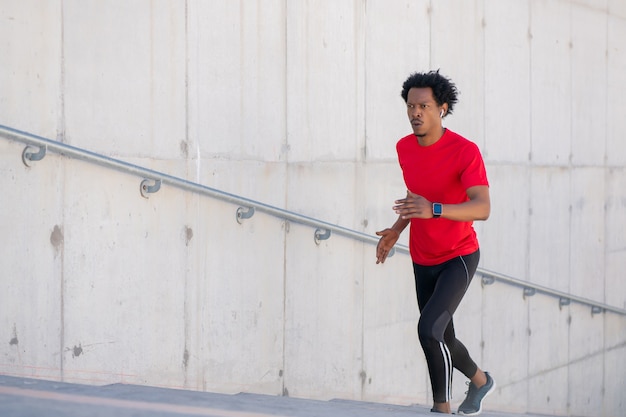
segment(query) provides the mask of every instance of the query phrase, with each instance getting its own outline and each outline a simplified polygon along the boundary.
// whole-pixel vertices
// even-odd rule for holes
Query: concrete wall
[[[398,92],[409,72],[440,67],[461,89],[460,104],[446,124],[476,142],[484,153],[492,186],[493,211],[490,221],[476,225],[482,244],[482,267],[626,309],[626,186],[625,103],[626,69],[626,4],[622,0],[530,1],[374,0],[153,1],[111,2],[77,0],[23,1],[0,0],[0,123],[373,235],[393,222],[392,201],[405,192],[393,145],[410,130]],[[235,206],[166,186],[146,200],[138,193],[140,178],[52,154],[28,168],[21,161],[22,143],[0,139],[0,373],[99,384],[119,382],[226,392],[242,391],[307,397],[429,404],[431,395],[427,373],[415,331],[417,315],[410,259],[401,254],[376,267],[373,246],[336,236],[316,246],[312,229],[259,213],[242,224],[235,222]],[[520,289],[501,284],[483,287],[476,278],[455,319],[458,333],[482,367],[495,374],[500,388],[486,405],[488,409],[580,416],[626,415],[626,318],[612,313],[594,315],[578,304],[561,307],[556,299],[538,295],[524,299]],[[464,377],[456,375],[454,404],[463,400]]]

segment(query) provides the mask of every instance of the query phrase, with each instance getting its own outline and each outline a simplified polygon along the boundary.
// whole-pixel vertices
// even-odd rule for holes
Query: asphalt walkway
[[[83,385],[6,376],[0,375],[0,416],[5,417],[157,417],[185,417],[190,416],[235,417],[399,417],[434,416],[429,407],[418,405],[405,406],[342,400],[320,401],[276,396],[252,394],[239,394],[233,395],[119,384],[100,386]],[[483,412],[484,417],[521,417],[521,415],[501,413]],[[541,416],[524,414],[524,417],[539,417]]]

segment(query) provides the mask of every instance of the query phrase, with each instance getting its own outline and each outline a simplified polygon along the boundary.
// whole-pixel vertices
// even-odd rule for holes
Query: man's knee
[[[451,319],[450,314],[446,311],[445,311],[434,320],[429,320],[423,316],[420,317],[417,328],[419,340],[423,344],[435,341],[436,342],[443,342],[445,330]]]

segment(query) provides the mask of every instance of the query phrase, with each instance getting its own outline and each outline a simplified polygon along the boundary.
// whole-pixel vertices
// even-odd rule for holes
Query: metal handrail
[[[135,175],[145,177],[140,186],[140,193],[145,197],[159,189],[161,184],[166,184],[241,206],[237,211],[237,221],[251,217],[255,210],[290,221],[316,228],[314,236],[316,243],[329,237],[332,232],[367,243],[378,244],[379,238],[374,236],[282,209],[260,202],[232,194],[170,175],[102,155],[80,148],[0,125],[0,135],[39,148],[36,150],[26,146],[22,155],[24,163],[30,166],[31,162],[43,159],[47,151],[89,162]],[[573,295],[478,267],[477,272],[482,278],[482,284],[488,285],[498,281],[523,288],[524,297],[540,293],[558,298],[561,307],[574,302],[592,307],[592,314],[609,311],[626,316],[626,310],[585,298]],[[409,255],[409,249],[406,245],[396,244],[393,251]],[[149,185],[149,181],[154,181],[154,185]]]

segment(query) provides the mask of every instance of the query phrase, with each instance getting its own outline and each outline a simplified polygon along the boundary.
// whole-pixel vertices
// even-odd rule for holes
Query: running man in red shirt
[[[434,404],[431,412],[451,413],[450,399],[453,367],[470,379],[467,396],[458,409],[459,415],[479,415],[482,410],[482,399],[495,390],[495,382],[490,375],[479,368],[470,356],[465,346],[456,338],[452,318],[466,291],[478,266],[480,251],[472,221],[487,219],[490,213],[489,186],[483,160],[478,148],[474,143],[443,127],[442,119],[452,112],[457,100],[457,87],[437,70],[424,73],[413,73],[403,84],[402,97],[406,103],[408,117],[414,133],[399,140],[396,147],[407,190],[407,196],[396,201],[393,209],[399,216],[393,226],[376,233],[380,238],[376,251],[377,263],[383,263],[404,229],[410,224],[409,248],[413,263],[419,313],[418,334],[427,362],[432,387]]]

